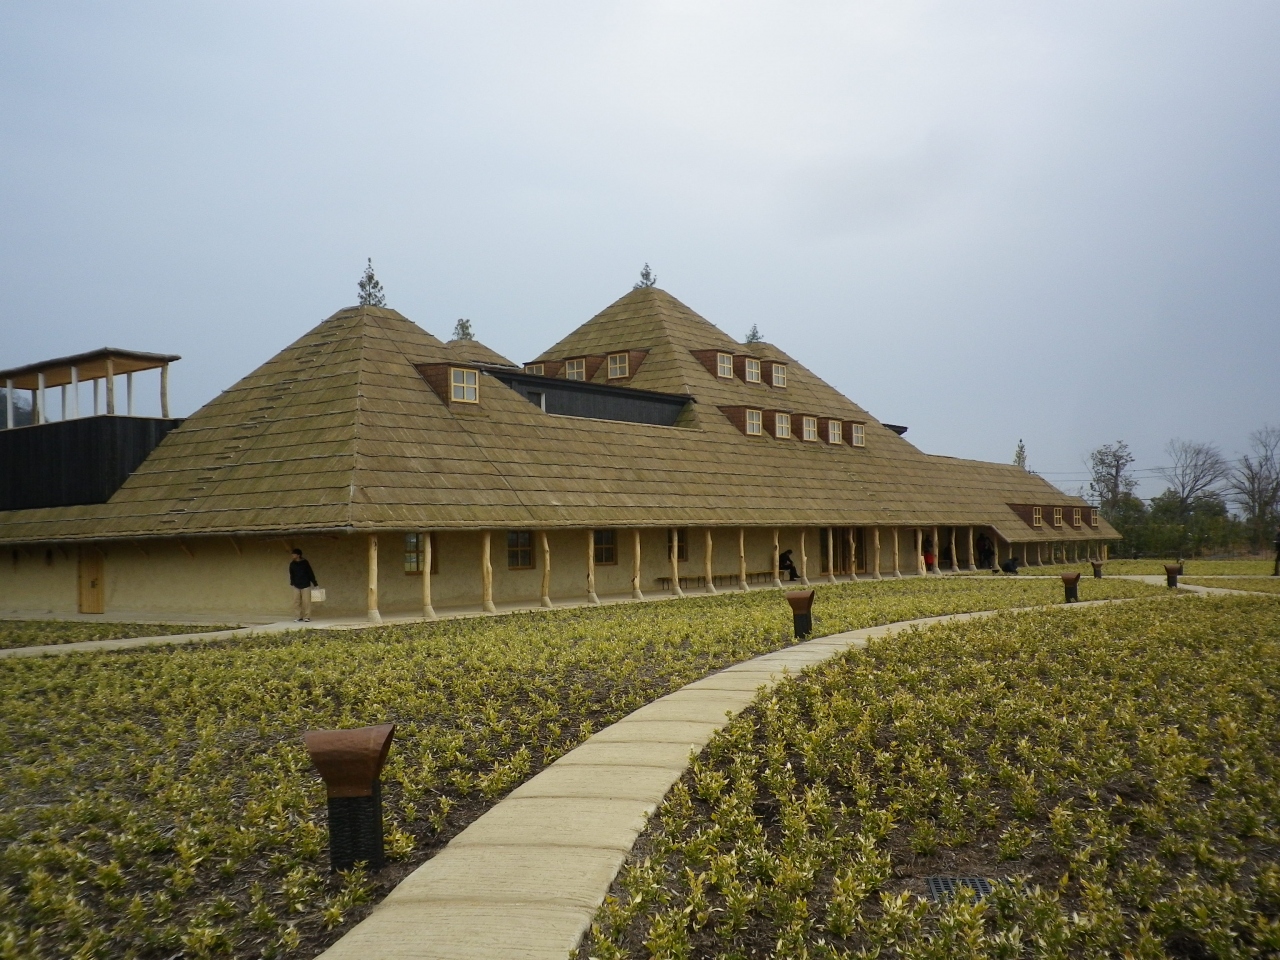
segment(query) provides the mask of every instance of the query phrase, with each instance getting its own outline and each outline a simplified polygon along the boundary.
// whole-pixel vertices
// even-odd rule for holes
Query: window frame
[[[607,379],[624,379],[629,378],[630,374],[629,369],[629,354],[625,352],[620,353],[615,353],[607,355]],[[620,367],[621,372],[615,372],[615,367]]]
[[[1053,526],[1058,527],[1063,526],[1064,514],[1062,507],[1053,507]]]
[[[545,376],[545,364],[541,363],[537,363],[533,364],[527,364],[524,369],[526,374],[541,376]]]
[[[404,574],[410,576],[421,575],[424,556],[424,542],[420,533],[412,532],[405,534],[404,544],[403,567]],[[432,547],[430,573],[434,575],[439,573],[439,553],[437,548],[434,533],[428,533]]]
[[[744,422],[745,432],[747,436],[764,436],[763,419],[763,411],[758,409],[746,408],[744,416]]]
[[[536,553],[534,548],[532,531],[526,530],[507,530],[507,570],[536,570]],[[527,555],[527,563],[521,562]]]
[[[806,442],[819,442],[818,425],[818,417],[803,415],[802,418],[802,426],[801,439]]]
[[[1032,506],[1032,527],[1043,527],[1043,509],[1039,506]]]
[[[687,528],[675,528],[675,532],[677,536],[677,545],[676,550],[678,562],[687,562],[689,558]],[[668,527],[666,537],[666,556],[668,563],[670,560],[673,528]]]
[[[782,389],[787,388],[787,364],[774,362],[771,365],[771,376],[770,381],[772,387]]]
[[[1082,526],[1082,508],[1073,508],[1073,526],[1078,527]]]
[[[564,369],[565,379],[580,382],[586,382],[586,369],[585,371],[586,357],[566,360]]]
[[[866,446],[865,429],[865,425],[860,423],[851,423],[851,441],[850,445],[853,447],[863,448]]]
[[[462,367],[450,367],[450,394],[451,402],[479,404],[479,370]],[[469,391],[472,395],[468,396]]]
[[[759,359],[747,357],[744,363],[744,382],[757,384],[762,383],[762,375],[761,362]]]
[[[1091,508],[1090,522],[1090,526],[1095,528],[1099,527],[1099,511],[1095,508]]]
[[[827,443],[833,445],[838,445],[843,444],[843,423],[839,420],[832,419],[828,421],[827,439]]]
[[[791,418],[791,414],[775,410],[774,415],[774,435],[775,439],[789,439],[793,438]]]
[[[734,358],[732,353],[717,352],[716,356],[717,370],[717,377],[723,379],[734,379]]]
[[[596,566],[602,566],[617,565],[617,532],[613,529],[593,529],[593,561]]]

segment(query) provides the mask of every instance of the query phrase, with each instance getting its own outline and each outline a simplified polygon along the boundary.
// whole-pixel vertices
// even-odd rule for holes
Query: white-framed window
[[[474,370],[458,368],[451,368],[451,399],[456,402],[478,403],[478,371]]]
[[[1078,527],[1082,526],[1082,512],[1081,508],[1073,508],[1073,526]]]
[[[865,447],[865,427],[863,424],[855,423],[851,425],[851,445],[855,447]]]
[[[802,420],[802,437],[804,441],[815,442],[818,440],[818,422],[816,417],[804,416]]]
[[[733,355],[728,353],[717,353],[717,376],[726,379],[733,379]]]
[[[1032,508],[1032,525],[1035,527],[1040,527],[1043,523],[1043,516],[1042,509],[1039,505]]]
[[[791,427],[791,417],[789,413],[775,413],[775,437],[780,439],[783,438],[789,438],[792,436]]]
[[[828,424],[828,435],[827,439],[829,444],[838,444],[842,443],[842,425],[841,421],[835,420],[831,420]]]
[[[1063,508],[1059,507],[1055,507],[1053,510],[1053,525],[1060,528],[1063,524]]]
[[[586,379],[585,372],[585,358],[566,360],[565,369],[565,378],[569,380],[576,380],[583,381]]]
[[[763,432],[762,424],[763,420],[762,411],[748,408],[745,412],[745,422],[746,434],[752,436],[760,436]]]
[[[745,381],[749,383],[761,383],[761,363],[758,359],[750,358],[746,358],[745,363]]]
[[[525,366],[525,372],[532,375],[543,376],[545,368],[544,364],[539,363],[535,364],[529,364]]]
[[[1091,508],[1090,515],[1090,525],[1093,527],[1099,527],[1099,514],[1097,510]]]
[[[771,373],[771,382],[774,387],[783,388],[787,387],[787,369],[785,364],[773,363]]]
[[[608,356],[608,379],[625,378],[629,376],[629,355],[625,353],[613,354]]]
[[[508,568],[512,570],[530,570],[536,568],[534,548],[531,531],[508,531]]]

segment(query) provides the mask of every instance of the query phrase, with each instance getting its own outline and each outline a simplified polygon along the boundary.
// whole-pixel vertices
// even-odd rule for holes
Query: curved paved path
[[[564,960],[577,945],[646,822],[696,753],[737,714],[786,675],[904,629],[1015,611],[1001,610],[926,618],[848,632],[808,641],[726,668],[643,707],[595,735],[513,791],[403,881],[366,918],[321,955],[325,960]],[[1078,609],[1125,599],[1052,606],[1046,609]]]

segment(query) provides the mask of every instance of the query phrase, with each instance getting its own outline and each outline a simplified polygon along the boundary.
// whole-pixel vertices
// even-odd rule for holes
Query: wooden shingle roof
[[[200,409],[170,434],[106,505],[0,512],[0,542],[331,531],[668,525],[729,526],[969,524],[994,526],[1006,540],[1114,538],[1112,529],[1032,530],[1009,504],[1086,506],[1018,467],[927,456],[775,347],[735,342],[664,291],[648,287],[628,294],[538,358],[548,360],[628,350],[647,351],[626,385],[694,398],[677,427],[551,416],[493,377],[480,374],[480,404],[450,404],[429,386],[417,365],[510,362],[475,341],[443,343],[393,310],[362,306],[341,310]],[[719,409],[744,404],[865,422],[866,448],[745,436]],[[787,362],[786,389],[718,379],[693,354],[708,348]]]

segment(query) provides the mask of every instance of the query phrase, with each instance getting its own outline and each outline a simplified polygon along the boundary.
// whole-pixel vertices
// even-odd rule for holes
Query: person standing
[[[295,592],[295,607],[297,614],[296,622],[310,622],[311,588],[319,586],[310,563],[303,556],[301,549],[294,547],[289,568],[290,583]]]

